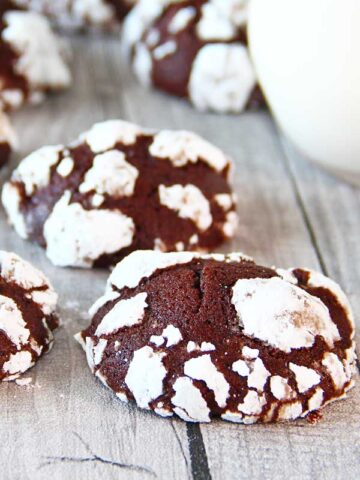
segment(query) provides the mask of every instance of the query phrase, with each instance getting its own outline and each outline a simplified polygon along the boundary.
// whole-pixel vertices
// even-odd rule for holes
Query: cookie
[[[60,90],[69,86],[71,82],[71,75],[68,67],[64,59],[64,50],[61,42],[52,31],[46,18],[36,13],[4,8],[13,6],[10,1],[0,6],[0,106],[6,109],[12,109],[17,108],[27,102],[32,103],[39,103],[44,97],[46,92],[53,90]]]
[[[57,295],[46,277],[29,263],[12,253],[0,251],[0,381],[7,381],[14,380],[35,364],[38,359],[52,347],[53,341],[53,331],[58,325],[58,318],[55,313],[57,302]]]
[[[346,296],[335,282],[314,271],[302,269],[284,270],[263,267],[241,254],[220,255],[202,255],[188,252],[170,253],[139,251],[131,254],[115,267],[108,281],[106,292],[90,309],[91,325],[76,336],[86,351],[87,361],[93,373],[123,401],[135,401],[138,406],[166,417],[175,414],[187,422],[208,422],[215,417],[238,423],[273,422],[304,417],[333,401],[342,398],[353,385],[351,378],[355,363],[354,326],[351,310]]]
[[[97,124],[69,147],[60,146],[44,147],[23,160],[3,189],[2,200],[11,222],[20,236],[37,242],[46,249],[47,256],[57,266],[104,267],[115,264],[133,250],[143,249],[172,250],[211,250],[235,234],[238,219],[235,210],[235,198],[231,191],[228,181],[231,165],[229,158],[220,150],[193,133],[181,131],[169,131],[151,132],[130,123],[115,120]]]
[[[112,29],[120,25],[120,23],[137,0],[38,0],[15,0],[16,4],[22,7],[39,12],[47,16],[56,25],[68,29],[84,29],[90,27],[94,27],[104,29]]]
[[[259,106],[263,101],[248,50],[246,29],[248,0],[164,0],[160,2],[149,0],[141,0],[124,21],[123,40],[125,53],[130,60],[134,71],[141,83],[147,86],[151,85],[172,95],[188,98],[199,111],[207,110],[237,113],[251,107]]]
[[[0,169],[7,162],[12,151],[16,148],[17,144],[17,140],[16,135],[11,125],[7,116],[0,110]]]

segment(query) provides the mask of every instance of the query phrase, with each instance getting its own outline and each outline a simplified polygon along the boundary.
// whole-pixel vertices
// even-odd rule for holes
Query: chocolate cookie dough
[[[237,223],[237,216],[235,212],[235,199],[228,182],[231,165],[229,158],[220,150],[193,133],[182,131],[169,131],[151,132],[130,123],[115,120],[97,124],[69,147],[59,146],[42,148],[23,160],[3,189],[2,200],[11,222],[20,236],[37,242],[46,249],[47,256],[57,266],[100,267],[113,265],[133,250],[142,249],[155,249],[164,251],[201,250],[211,250],[235,234]]]
[[[16,134],[13,130],[11,125],[6,115],[0,110],[0,168],[6,163],[12,151],[16,148],[17,144]]]
[[[192,422],[208,422],[215,417],[238,423],[272,422],[303,417],[344,396],[353,385],[351,378],[355,362],[354,325],[350,306],[345,295],[336,283],[319,273],[305,269],[279,270],[263,267],[241,254],[221,255],[202,255],[187,252],[169,253],[139,251],[131,254],[116,266],[108,281],[106,292],[91,308],[92,325],[76,336],[86,351],[87,360],[93,373],[123,401],[135,401],[139,407],[152,410],[165,417],[176,414],[184,420]]]
[[[36,11],[48,16],[53,23],[63,28],[82,29],[90,27],[94,27],[104,29],[112,29],[120,24],[120,23],[136,2],[136,0],[40,0],[13,0],[21,7]]]
[[[246,28],[248,0],[164,0],[160,3],[149,0],[141,0],[128,16],[124,24],[123,37],[124,49],[132,64],[134,70],[141,83],[147,86],[151,85],[170,94],[181,97],[188,97],[195,107],[200,110],[212,110],[218,112],[240,112],[247,108],[260,105],[263,100],[259,90],[253,66],[248,54]]]
[[[5,1],[0,7],[0,107],[7,109],[19,108],[24,102],[39,103],[44,97],[46,92],[53,90],[58,90],[68,87],[71,82],[71,75],[68,67],[65,62],[63,48],[60,41],[51,30],[46,18],[36,13],[15,10],[13,3]]]
[[[29,263],[12,253],[0,251],[0,381],[7,381],[14,380],[35,364],[39,357],[50,349],[53,343],[53,336],[52,332],[58,325],[58,319],[55,313],[57,301],[57,295],[46,277]]]

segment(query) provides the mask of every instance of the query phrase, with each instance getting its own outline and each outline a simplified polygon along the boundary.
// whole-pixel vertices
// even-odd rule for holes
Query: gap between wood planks
[[[315,253],[320,265],[323,274],[329,277],[329,273],[324,259],[322,255],[321,250],[317,241],[315,232],[313,227],[304,202],[301,194],[300,189],[297,183],[296,178],[292,170],[289,156],[287,150],[284,145],[284,141],[281,136],[281,132],[276,128],[280,149],[283,153],[283,157],[284,159],[283,163],[294,191],[295,195],[296,202],[300,210],[303,220],[308,232],[310,239],[312,245]]]
[[[188,439],[191,462],[191,469],[193,480],[211,480],[211,476],[205,447],[202,435],[199,424],[195,423],[187,423],[187,435]]]
[[[296,176],[295,176],[291,167],[291,161],[289,157],[288,151],[284,144],[285,140],[282,139],[281,132],[277,129],[280,147],[284,155],[284,165],[294,190],[296,201],[298,205],[305,224],[308,231],[311,242],[315,253],[320,265],[323,275],[330,276],[325,260],[321,252],[321,250],[317,241],[315,232],[305,205],[305,203],[302,197],[300,189],[297,183]],[[356,365],[359,375],[360,373],[360,363],[358,351],[357,353]]]
[[[279,148],[283,155],[282,162],[294,192],[296,201],[301,213],[302,217],[310,238],[310,241],[320,265],[323,274],[329,276],[325,261],[323,257],[309,216],[299,188],[295,176],[292,171],[289,158],[286,150],[281,140],[281,134],[277,129],[277,137],[279,140]],[[205,447],[201,431],[200,424],[187,424],[187,431],[191,461],[191,469],[194,480],[211,480],[211,476]],[[360,374],[360,364],[358,360],[357,367]]]

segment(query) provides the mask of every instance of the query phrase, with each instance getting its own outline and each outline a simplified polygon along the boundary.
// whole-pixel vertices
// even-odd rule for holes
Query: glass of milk
[[[346,180],[360,186],[360,0],[251,0],[249,16],[249,38],[251,51],[259,79],[270,106],[282,130],[306,157],[320,164]]]

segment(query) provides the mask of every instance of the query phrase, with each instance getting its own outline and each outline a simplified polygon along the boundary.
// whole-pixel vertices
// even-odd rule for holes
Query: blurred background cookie
[[[7,110],[17,108],[26,103],[39,103],[49,91],[61,90],[70,86],[71,80],[71,74],[65,60],[65,51],[62,42],[52,31],[46,18],[34,12],[16,10],[14,3],[5,1],[0,7],[0,105]]]
[[[21,7],[36,11],[49,17],[53,24],[68,29],[82,29],[90,27],[105,29],[112,29],[117,27],[131,8],[137,0],[43,0],[13,0]]]
[[[187,97],[197,109],[237,113],[251,107],[259,106],[264,100],[258,88],[254,69],[249,56],[246,31],[248,0],[200,0],[182,1],[166,0],[159,2],[148,0],[141,0],[125,20],[123,34],[124,49],[131,62],[134,71],[142,84],[154,87],[176,96]]]

